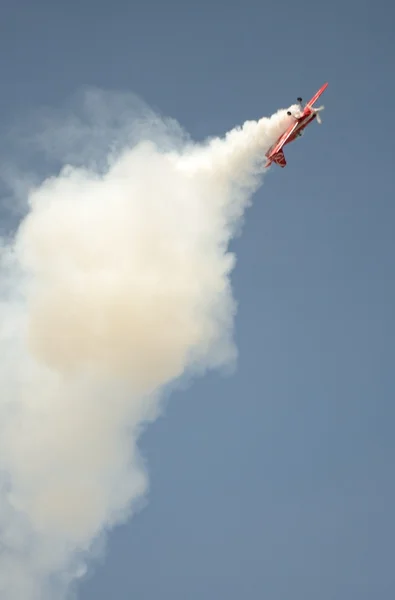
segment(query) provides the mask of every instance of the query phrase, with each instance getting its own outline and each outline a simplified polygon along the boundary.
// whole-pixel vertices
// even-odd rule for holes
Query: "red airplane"
[[[300,115],[294,115],[288,110],[287,115],[292,116],[295,120],[268,151],[265,155],[268,160],[265,166],[266,169],[273,162],[283,168],[287,165],[283,150],[283,146],[293,141],[302,135],[306,126],[316,118],[318,123],[322,123],[319,114],[319,111],[323,110],[324,106],[313,108],[313,105],[325,90],[329,83],[325,83],[312,98],[303,109],[302,102],[302,98],[297,98],[300,108]]]

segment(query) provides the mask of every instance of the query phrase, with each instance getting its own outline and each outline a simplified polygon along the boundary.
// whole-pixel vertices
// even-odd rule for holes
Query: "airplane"
[[[303,135],[305,127],[316,118],[318,123],[321,124],[319,112],[324,109],[324,105],[313,109],[313,105],[325,90],[329,83],[325,83],[316,93],[304,107],[302,105],[302,98],[297,98],[300,109],[300,115],[292,115],[291,111],[287,111],[288,116],[293,116],[295,120],[283,134],[278,139],[267,152],[265,155],[268,160],[265,165],[267,169],[273,162],[283,168],[287,165],[283,150],[283,147],[294,140]]]

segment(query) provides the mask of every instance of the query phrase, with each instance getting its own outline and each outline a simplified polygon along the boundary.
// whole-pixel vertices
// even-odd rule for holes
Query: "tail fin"
[[[272,162],[274,162],[282,168],[284,168],[285,167],[287,163],[285,158],[283,150],[282,149],[270,157]]]

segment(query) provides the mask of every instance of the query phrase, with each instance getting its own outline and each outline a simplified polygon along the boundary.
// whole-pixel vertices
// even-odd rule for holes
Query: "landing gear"
[[[298,97],[297,100],[300,104],[302,102],[302,98],[300,97]]]

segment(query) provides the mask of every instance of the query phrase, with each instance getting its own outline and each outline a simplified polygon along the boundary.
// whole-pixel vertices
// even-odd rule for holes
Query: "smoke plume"
[[[59,600],[67,597],[72,582],[82,576],[98,542],[111,527],[131,517],[147,493],[148,479],[137,445],[141,428],[158,416],[164,391],[180,378],[231,364],[237,358],[232,336],[235,307],[229,280],[235,258],[226,250],[262,177],[265,151],[290,123],[284,109],[268,119],[247,122],[224,136],[195,145],[174,121],[163,119],[131,97],[89,92],[84,98],[80,116],[45,112],[36,118],[36,131],[26,128],[23,139],[25,147],[41,148],[46,164],[57,173],[40,179],[31,167],[27,179],[15,177],[15,170],[8,169],[8,183],[28,207],[11,237],[0,240],[0,471],[0,596],[9,600]]]

